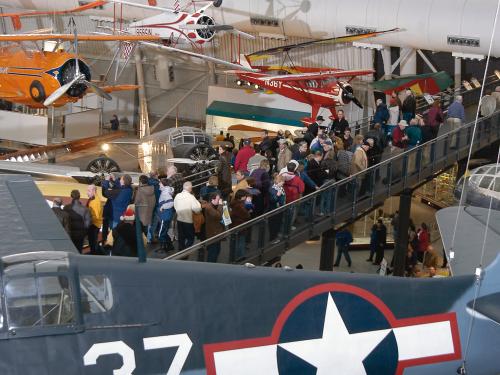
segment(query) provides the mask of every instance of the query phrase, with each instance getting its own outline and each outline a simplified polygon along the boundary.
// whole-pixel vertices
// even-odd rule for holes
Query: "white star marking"
[[[333,374],[340,375],[366,375],[366,371],[362,362],[391,331],[390,329],[363,332],[354,334],[349,333],[331,295],[329,293],[326,311],[322,338],[279,344],[279,346],[309,363],[317,368],[317,375],[329,375]]]

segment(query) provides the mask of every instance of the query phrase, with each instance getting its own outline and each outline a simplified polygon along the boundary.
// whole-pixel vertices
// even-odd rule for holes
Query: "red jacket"
[[[403,131],[398,127],[400,126],[396,126],[393,130],[392,133],[392,143],[394,147],[405,149],[407,145],[407,141],[402,139],[405,135],[404,131]]]
[[[248,145],[241,148],[238,152],[235,161],[234,167],[235,171],[239,171],[240,170],[244,172],[248,172],[247,167],[248,162],[251,157],[255,155],[255,151],[252,147]]]
[[[427,251],[428,245],[429,247],[430,237],[429,232],[426,230],[420,230],[418,233],[419,247],[419,251],[422,252],[423,252]]]
[[[285,182],[284,187],[285,192],[286,196],[286,203],[289,203],[294,201],[300,198],[304,191],[305,187],[304,183],[300,177],[296,175],[293,178]]]

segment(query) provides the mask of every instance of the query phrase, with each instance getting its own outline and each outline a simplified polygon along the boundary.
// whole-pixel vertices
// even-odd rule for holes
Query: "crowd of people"
[[[437,100],[425,116],[417,113],[414,94],[409,91],[402,102],[397,94],[393,96],[389,108],[379,99],[371,127],[363,134],[353,134],[343,111],[339,110],[336,117],[329,123],[320,115],[301,138],[296,138],[288,131],[277,131],[275,137],[264,129],[258,142],[243,138],[237,148],[233,136],[221,133],[216,139],[227,141],[218,147],[219,161],[217,172],[209,178],[207,184],[194,194],[193,187],[174,166],[168,168],[165,175],[157,173],[140,176],[138,185],[134,190],[130,176],[124,175],[118,179],[108,176],[102,183],[102,195],[107,198],[104,208],[96,197],[97,186],[89,185],[87,205],[81,204],[78,190],[71,193],[72,203],[62,208],[60,199],[54,200],[54,209],[78,250],[82,252],[83,240],[87,237],[91,253],[111,252],[112,254],[135,256],[137,247],[134,223],[138,220],[140,229],[149,243],[158,243],[162,252],[185,249],[192,246],[197,236],[200,240],[210,238],[272,210],[293,202],[331,182],[341,180],[380,162],[384,151],[390,146],[391,153],[400,152],[436,137],[440,126],[446,119]],[[273,228],[269,235],[270,241],[279,241],[282,228],[287,225],[293,230],[297,209],[285,223],[284,215],[272,215],[268,222]],[[243,231],[231,238],[231,252],[234,260],[244,258],[249,234]],[[464,120],[462,98],[458,96],[448,111],[448,118]],[[220,241],[208,246],[206,260],[216,262],[220,252]],[[331,197],[322,197],[317,215],[328,215]],[[380,250],[375,246],[369,260],[379,264],[381,258]],[[110,230],[113,236],[113,246],[105,251]],[[386,234],[377,235],[378,243],[385,243]],[[359,188],[360,194],[368,188],[362,182]],[[173,245],[175,237],[177,241],[177,248]],[[98,239],[100,230],[103,235]]]

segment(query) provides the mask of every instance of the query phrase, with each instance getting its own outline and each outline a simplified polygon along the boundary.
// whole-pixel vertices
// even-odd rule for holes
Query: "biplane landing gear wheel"
[[[36,80],[34,80],[31,84],[29,88],[30,95],[34,101],[38,102],[39,103],[43,102],[46,98],[46,94],[43,86],[40,81]]]
[[[218,161],[218,157],[217,153],[211,146],[202,144],[203,145],[194,145],[187,153],[185,157],[197,162],[195,164],[187,165],[185,174],[190,175],[196,174],[215,167]],[[210,175],[211,173],[207,171],[207,175]],[[201,175],[197,177],[203,177]]]
[[[107,157],[103,156],[95,159],[90,162],[87,166],[86,170],[99,175],[103,174],[107,174],[117,172],[121,172],[119,165],[113,160]]]

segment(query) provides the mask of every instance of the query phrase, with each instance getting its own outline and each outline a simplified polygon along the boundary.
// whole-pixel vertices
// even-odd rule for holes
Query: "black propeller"
[[[354,91],[351,85],[347,84],[343,84],[343,83],[339,81],[337,82],[342,91],[342,98],[344,102],[344,103],[348,103],[352,101],[352,102],[360,108],[363,109],[363,106],[359,100],[355,97],[354,92]]]

